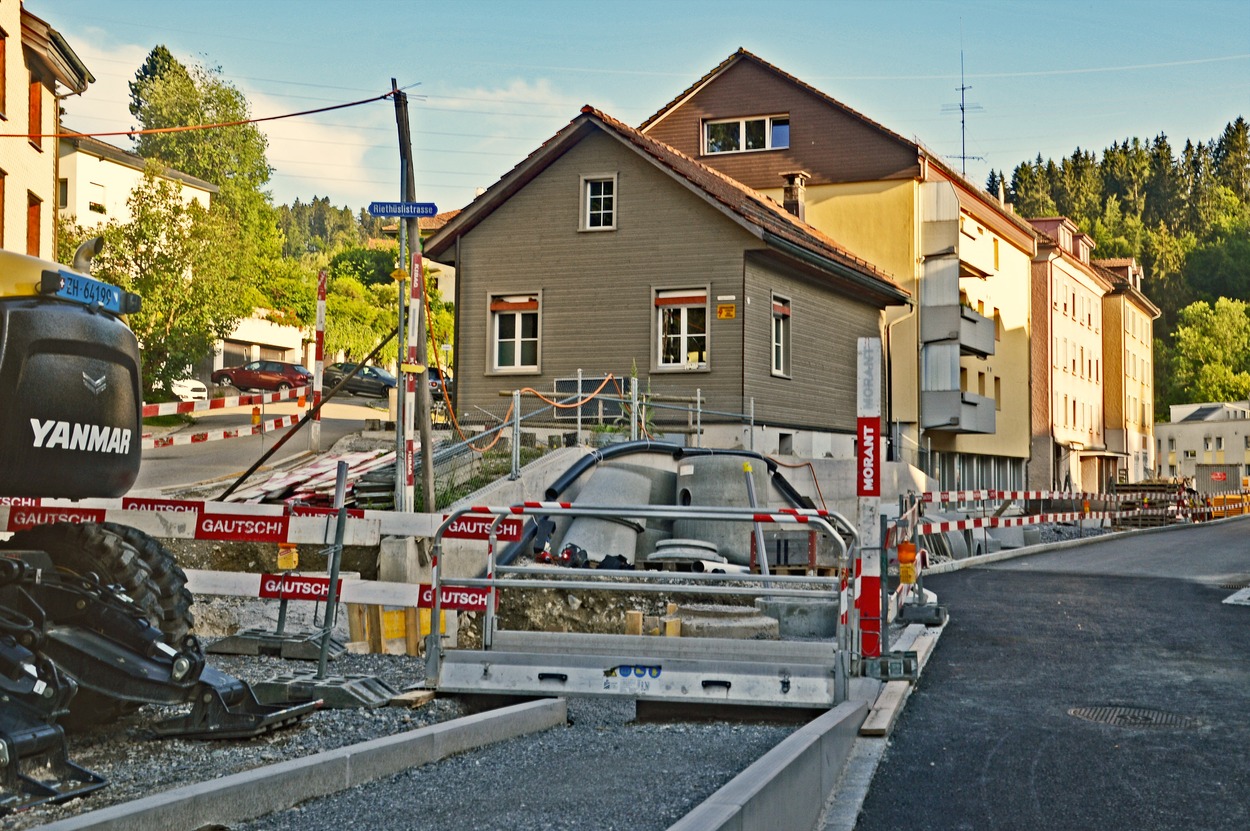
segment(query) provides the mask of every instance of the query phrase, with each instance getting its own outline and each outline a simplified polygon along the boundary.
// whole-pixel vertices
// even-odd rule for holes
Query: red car
[[[275,390],[280,391],[311,384],[312,374],[304,365],[266,360],[256,360],[241,366],[224,368],[214,371],[211,378],[214,383],[220,386],[232,385],[241,390]]]

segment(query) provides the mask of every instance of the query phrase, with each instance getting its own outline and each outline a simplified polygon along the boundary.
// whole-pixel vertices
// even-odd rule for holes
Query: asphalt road
[[[240,475],[288,431],[289,427],[275,432],[192,444],[176,445],[144,451],[138,480],[131,491],[131,495]],[[387,419],[386,403],[373,398],[349,396],[326,404],[322,411],[320,449],[326,451],[345,435],[362,430],[366,419]],[[178,432],[220,431],[251,425],[251,407],[240,407],[196,414],[195,424],[182,428]],[[272,466],[310,451],[309,428],[307,424],[265,463]],[[281,416],[302,415],[304,411],[293,400],[264,405],[263,419],[267,421]]]
[[[1250,607],[1221,604],[1234,591],[1220,584],[1250,584],[1250,518],[1108,540],[930,578],[925,582],[949,608],[951,621],[897,725],[866,800],[856,829],[1133,829],[1246,829],[1250,820]],[[1139,708],[1182,719],[1181,727],[1120,726],[1075,718],[1070,709],[1113,706]]]

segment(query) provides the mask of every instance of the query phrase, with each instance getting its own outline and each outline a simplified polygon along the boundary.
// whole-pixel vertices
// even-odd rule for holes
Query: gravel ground
[[[372,827],[392,829],[503,829],[628,828],[634,831],[666,828],[790,733],[795,726],[743,724],[634,724],[634,702],[571,698],[569,727],[512,740],[415,769],[390,779],[302,805],[237,829],[299,829],[344,827],[367,816]],[[61,805],[46,805],[0,819],[4,831],[18,831],[185,785],[413,729],[465,715],[455,699],[438,699],[422,707],[318,711],[296,726],[246,741],[147,740],[151,724],[176,710],[148,706],[110,726],[70,736],[70,760],[109,779],[109,787]],[[423,679],[423,661],[403,656],[345,655],[330,663],[330,673],[374,676],[399,691]],[[254,681],[293,671],[315,670],[315,664],[270,658],[211,656],[214,667]]]
[[[363,820],[376,829],[433,831],[548,831],[580,829],[663,831],[791,733],[795,726],[717,723],[635,724],[633,702],[574,698],[569,701],[569,726],[502,742],[276,813],[257,821],[232,827],[232,831],[278,831],[287,829],[340,828]]]
[[[177,712],[177,708],[147,706],[111,725],[69,735],[70,760],[108,779],[110,785],[85,797],[59,805],[45,805],[0,819],[4,831],[23,829],[163,791],[326,750],[410,730],[464,715],[456,701],[440,698],[420,708],[390,707],[371,709],[317,711],[298,724],[251,740],[199,741],[176,739],[148,740],[152,723]],[[329,674],[374,676],[399,691],[424,679],[423,660],[404,656],[344,655],[329,663]],[[213,656],[209,662],[218,669],[253,682],[292,672],[316,671],[316,664],[263,657]]]

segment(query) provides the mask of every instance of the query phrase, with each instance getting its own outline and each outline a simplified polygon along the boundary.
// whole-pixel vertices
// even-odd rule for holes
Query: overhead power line
[[[216,123],[118,131],[84,133],[80,132],[43,134],[23,133],[0,133],[0,138],[59,138],[132,136],[192,131],[246,125],[310,115],[353,107],[386,99],[395,95],[394,91],[389,91],[381,95],[356,101],[309,110],[278,115]]]

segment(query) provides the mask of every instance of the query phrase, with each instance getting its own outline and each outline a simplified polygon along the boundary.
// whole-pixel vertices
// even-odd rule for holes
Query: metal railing
[[[837,651],[835,690],[839,700],[844,700],[858,642],[858,617],[848,608],[846,575],[860,545],[854,525],[836,512],[811,509],[788,509],[783,511],[709,506],[600,506],[543,501],[500,507],[472,506],[454,511],[440,526],[433,538],[432,565],[433,603],[430,632],[427,638],[427,678],[437,679],[443,647],[441,637],[441,598],[443,587],[486,588],[488,592],[482,638],[483,648],[489,651],[496,623],[495,610],[500,590],[509,588],[672,593],[728,597],[741,595],[825,599],[838,598],[840,606],[834,632]],[[541,516],[682,519],[806,525],[828,536],[838,550],[837,577],[677,572],[567,569],[495,565],[499,528],[505,518],[520,516]],[[440,566],[443,536],[447,529],[466,515],[491,516],[485,578],[444,578]]]

